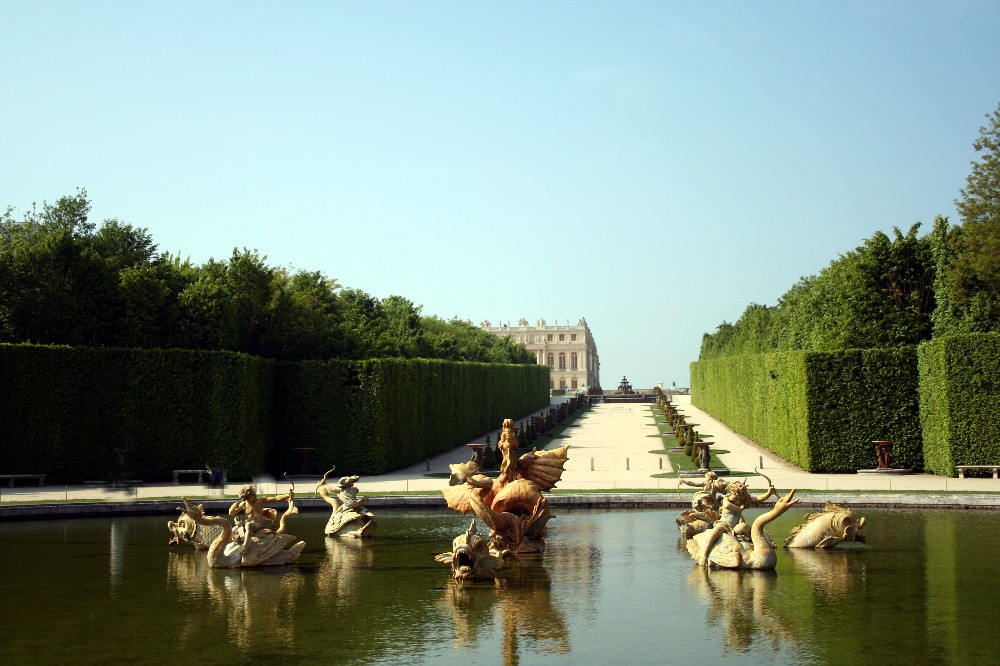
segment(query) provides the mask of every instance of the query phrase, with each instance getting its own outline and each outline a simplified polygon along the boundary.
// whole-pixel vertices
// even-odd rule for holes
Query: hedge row
[[[135,478],[153,481],[171,479],[173,469],[217,466],[227,469],[230,478],[247,479],[263,469],[277,474],[296,471],[294,448],[309,448],[315,465],[335,464],[346,473],[377,473],[418,461],[497,426],[502,418],[520,416],[548,405],[548,370],[545,366],[473,364],[438,361],[381,360],[361,362],[278,363],[238,353],[173,350],[137,350],[0,344],[0,473],[45,473],[53,483]]]
[[[248,477],[261,468],[269,443],[272,364],[262,359],[228,352],[86,348],[0,344],[0,471],[7,473],[45,473],[53,483],[122,478],[169,479],[175,468],[200,468],[207,464],[224,466],[233,477]]]
[[[921,345],[918,352],[920,414],[922,426],[926,469],[936,474],[954,476],[955,465],[1000,464],[1000,366],[1000,334],[985,333],[937,338]]]
[[[319,467],[337,466],[338,471],[373,474],[416,463],[499,427],[504,417],[518,418],[548,405],[548,368],[534,365],[508,365],[421,360],[380,359],[361,362],[315,362],[280,364],[277,369],[277,393],[288,398],[276,405],[275,420],[276,458],[272,465],[285,468],[295,463],[292,457],[295,448],[307,448]],[[331,409],[331,405],[343,405],[345,409]]]
[[[730,427],[805,470],[815,472],[849,472],[878,466],[873,440],[886,439],[894,441],[893,466],[919,468],[923,467],[919,421],[915,348],[909,347],[889,350],[855,350],[832,352],[791,352],[728,357],[691,363],[691,393],[693,403]]]

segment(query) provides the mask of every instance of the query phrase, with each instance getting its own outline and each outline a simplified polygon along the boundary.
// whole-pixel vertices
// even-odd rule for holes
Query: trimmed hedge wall
[[[276,372],[275,446],[272,467],[285,468],[294,464],[294,448],[309,448],[313,466],[327,468],[335,464],[339,473],[379,474],[389,470],[410,465],[447,450],[499,426],[505,417],[516,418],[548,406],[549,371],[545,366],[466,363],[431,360],[380,359],[360,362],[333,361],[279,364]]]
[[[312,468],[336,463],[339,473],[373,474],[412,464],[498,427],[503,418],[521,416],[548,406],[548,367],[532,365],[506,365],[387,359],[358,362],[279,363],[238,353],[176,350],[141,350],[0,344],[0,473],[45,473],[52,484],[123,478],[153,481],[171,479],[173,469],[196,469],[208,464],[226,469],[230,479],[248,479],[260,471],[297,473],[295,448],[309,448]]]
[[[791,352],[729,357],[691,363],[692,402],[735,431],[750,438],[793,464],[812,472],[853,472],[858,469],[878,467],[873,440],[888,439],[894,442],[892,458],[893,467],[923,468],[917,392],[916,349],[911,347],[882,350],[853,350],[833,352]]]
[[[45,473],[53,483],[107,480],[118,477],[152,480],[172,478],[173,468],[202,468],[206,463],[225,467],[234,478],[248,478],[263,466],[269,442],[272,364],[262,359],[229,352],[87,348],[1,344],[0,349],[0,469],[5,473]]]
[[[1000,333],[982,333],[939,338],[921,344],[918,350],[918,365],[920,381],[920,414],[927,470],[939,475],[952,476],[956,474],[955,465],[1000,464]]]

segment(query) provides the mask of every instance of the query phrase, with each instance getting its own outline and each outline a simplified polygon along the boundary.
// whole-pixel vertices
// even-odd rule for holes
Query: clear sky
[[[1000,100],[1000,3],[990,0],[815,2],[616,2],[612,0],[529,2],[38,2],[0,2],[0,204],[22,210],[85,187],[93,202],[93,221],[114,217],[149,230],[161,248],[201,262],[229,257],[234,247],[260,250],[271,265],[313,270],[378,297],[401,295],[444,319],[567,323],[586,317],[598,344],[604,388],[615,388],[624,374],[637,389],[660,383],[685,386],[703,334],[739,317],[750,302],[772,305],[802,276],[814,274],[876,232],[950,216],[975,158],[971,143]]]

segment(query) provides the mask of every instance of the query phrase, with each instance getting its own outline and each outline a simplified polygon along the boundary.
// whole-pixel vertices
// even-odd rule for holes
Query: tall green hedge
[[[249,476],[262,467],[270,440],[271,363],[258,358],[227,352],[214,352],[85,348],[0,344],[0,469],[6,473],[46,473],[52,482],[77,482],[90,479],[105,480],[122,474],[129,478],[168,479],[175,468],[200,468],[207,463],[227,468],[231,476]]]
[[[231,479],[247,479],[264,469],[276,474],[299,471],[296,448],[308,449],[313,470],[335,463],[340,471],[373,474],[411,464],[499,426],[502,418],[521,416],[548,405],[548,368],[541,366],[384,359],[370,361],[280,363],[238,353],[176,350],[141,350],[4,344],[0,346],[0,473],[45,473],[51,482],[78,482],[91,479],[109,480],[117,475],[151,481],[171,479],[173,469],[202,468],[205,464],[226,468]]]
[[[955,465],[1000,464],[1000,336],[996,333],[981,333],[938,338],[924,343],[918,348],[918,363],[920,382],[920,414],[927,470],[941,475],[955,476]]]
[[[295,465],[294,448],[306,448],[316,467],[337,466],[338,471],[373,474],[408,465],[450,449],[489,430],[498,428],[503,418],[521,416],[548,405],[548,370],[544,366],[467,363],[432,360],[381,359],[361,362],[337,361],[281,364],[277,367],[274,466]]]
[[[815,472],[849,472],[878,466],[873,439],[893,440],[893,467],[919,468],[923,466],[917,387],[915,348],[906,347],[887,350],[853,350],[834,352],[791,352],[728,357],[691,363],[692,402],[730,427],[804,470]]]

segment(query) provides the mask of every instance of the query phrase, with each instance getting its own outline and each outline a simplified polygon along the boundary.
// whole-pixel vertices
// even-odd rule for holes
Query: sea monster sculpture
[[[459,581],[476,580],[492,580],[503,562],[502,558],[491,554],[489,541],[480,536],[476,528],[476,522],[473,518],[467,531],[463,533],[454,539],[452,551],[434,556],[437,561],[451,565],[453,578]]]
[[[738,539],[733,528],[724,521],[717,522],[710,531],[703,532],[686,541],[686,546],[690,554],[699,566],[733,569],[769,570],[776,568],[777,558],[774,544],[764,527],[799,501],[792,498],[796,492],[793,488],[787,495],[778,499],[772,509],[757,517],[750,529],[750,543]]]
[[[846,541],[854,541],[865,542],[865,537],[860,532],[866,522],[864,517],[859,518],[847,507],[827,501],[824,511],[805,515],[805,522],[793,528],[784,544],[784,548],[803,548],[828,549]]]
[[[294,484],[286,495],[275,497],[258,497],[252,485],[241,488],[239,500],[230,507],[229,512],[236,522],[236,527],[226,518],[221,516],[206,516],[203,505],[193,506],[184,498],[183,514],[202,527],[215,527],[219,529],[219,534],[208,547],[207,560],[211,568],[231,568],[284,565],[296,563],[305,546],[305,541],[296,541],[296,537],[285,532],[286,522],[289,516],[299,513],[293,502]],[[276,510],[265,507],[266,502],[288,501],[288,507],[278,519]],[[277,519],[277,529],[267,527],[274,524]]]
[[[545,549],[546,524],[551,517],[548,499],[541,493],[552,489],[560,480],[567,457],[568,445],[546,451],[530,451],[517,458],[518,446],[511,419],[504,419],[498,448],[503,456],[499,475],[496,480],[479,473],[478,465],[474,462],[451,465],[450,487],[443,492],[449,507],[461,513],[473,513],[491,529],[489,540],[493,554],[502,557],[509,555],[542,554]]]
[[[215,525],[200,525],[184,512],[184,509],[177,509],[182,512],[176,521],[168,521],[167,527],[172,535],[168,545],[190,544],[194,546],[196,550],[207,550],[211,544],[221,533],[222,528]]]
[[[359,538],[373,537],[377,524],[375,516],[363,506],[369,497],[365,496],[359,497],[355,483],[359,480],[359,476],[343,476],[334,488],[335,494],[331,494],[331,489],[326,483],[328,475],[334,471],[335,467],[325,473],[316,488],[316,492],[332,507],[332,512],[324,531],[327,536],[349,536]]]

